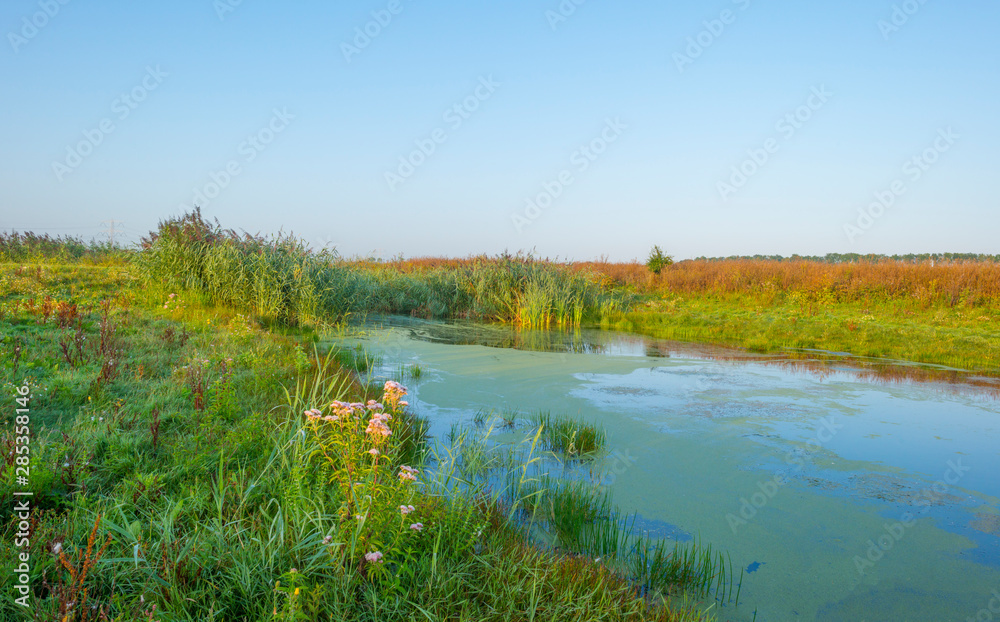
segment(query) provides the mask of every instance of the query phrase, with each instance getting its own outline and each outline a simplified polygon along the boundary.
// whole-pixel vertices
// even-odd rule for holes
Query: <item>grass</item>
[[[211,302],[253,314],[262,319],[291,325],[327,321],[367,312],[407,314],[424,317],[461,317],[501,322],[527,328],[578,327],[586,320],[597,321],[624,308],[628,293],[604,291],[592,278],[564,266],[525,255],[504,255],[494,258],[477,257],[459,266],[411,273],[372,262],[346,262],[330,251],[314,252],[290,234],[267,238],[237,233],[205,220],[197,210],[165,221],[143,243],[143,251],[134,255],[135,265],[144,279],[166,291],[193,291],[205,295]]]
[[[875,303],[838,302],[812,303],[790,295],[763,302],[750,296],[733,294],[726,296],[672,296],[627,314],[615,327],[665,339],[741,346],[760,353],[820,350],[850,354],[854,356],[897,360],[947,366],[995,375],[1000,374],[996,361],[1000,359],[1000,333],[996,329],[1000,314],[995,308],[935,306],[924,308],[906,301]]]
[[[523,255],[391,262],[346,261],[331,253],[315,253],[293,238],[238,235],[193,213],[163,222],[138,252],[22,233],[0,237],[0,277],[1,381],[8,396],[27,386],[31,396],[32,587],[39,619],[286,620],[505,619],[512,610],[544,620],[692,620],[702,615],[678,603],[678,594],[724,602],[738,599],[740,581],[729,560],[706,544],[651,540],[635,533],[629,519],[596,484],[571,476],[576,460],[561,462],[571,478],[550,478],[544,470],[551,455],[576,459],[602,451],[605,434],[592,424],[538,414],[531,422],[535,434],[516,448],[489,440],[491,427],[512,428],[520,415],[513,409],[483,410],[472,427],[454,429],[448,455],[428,454],[426,424],[371,374],[383,362],[354,347],[317,352],[313,345],[350,318],[374,312],[481,319],[530,328],[565,328],[597,323],[669,338],[739,345],[758,351],[820,349],[957,366],[997,374],[1000,268],[988,261],[818,263],[748,260],[678,262],[654,276],[637,264],[562,264]],[[0,482],[0,571],[12,576],[16,519],[11,509],[18,445],[9,413],[0,440],[5,463]],[[358,411],[322,423],[302,413],[313,408],[330,417],[332,401],[384,402],[393,434],[373,445],[371,416]],[[0,619],[29,619],[10,599],[0,602]],[[418,378],[423,371],[415,366],[399,369],[399,380]],[[421,471],[413,484],[403,466]]]
[[[366,377],[374,361],[360,349],[316,351],[313,345],[327,326],[307,322],[304,314],[261,313],[241,304],[230,305],[202,286],[168,292],[140,279],[144,272],[116,259],[100,264],[0,264],[0,326],[3,336],[0,380],[9,396],[25,384],[30,387],[32,525],[30,579],[36,619],[107,620],[502,620],[513,610],[544,620],[703,620],[696,610],[643,595],[625,564],[608,565],[537,545],[524,523],[483,486],[468,485],[525,466],[469,437],[460,442],[462,471],[428,455],[424,421],[398,403],[399,395]],[[0,443],[5,462],[0,479],[0,572],[13,577],[17,520],[13,509],[15,439],[11,414],[5,414]],[[380,399],[389,414],[392,435],[376,442],[366,430],[371,417],[328,406],[335,400],[363,402]],[[0,620],[34,619],[10,599],[0,601]],[[303,411],[314,408],[323,416],[342,414],[336,422],[310,419]],[[400,476],[405,465],[418,470],[416,483]],[[699,589],[699,577],[671,587]],[[572,512],[570,501],[559,504],[561,517]]]
[[[561,417],[554,417],[548,412],[539,412],[529,419],[529,426],[539,430],[542,446],[547,450],[567,458],[577,458],[591,456],[604,449],[606,442],[606,435],[604,431],[593,424],[584,421]]]
[[[433,318],[468,318],[522,327],[574,329],[588,324],[620,329],[660,338],[738,346],[757,352],[825,351],[954,367],[992,376],[1000,376],[1000,330],[1000,263],[992,256],[951,255],[899,257],[832,255],[822,258],[742,258],[680,261],[654,274],[639,262],[555,262],[522,254],[460,259],[425,258],[389,261],[346,260],[330,251],[314,252],[291,235],[264,237],[239,234],[207,221],[197,211],[164,221],[143,242],[141,253],[73,239],[19,234],[0,235],[0,260],[43,262],[73,261],[129,266],[162,294],[176,293],[251,315],[267,327],[332,325],[371,313],[391,313]]]

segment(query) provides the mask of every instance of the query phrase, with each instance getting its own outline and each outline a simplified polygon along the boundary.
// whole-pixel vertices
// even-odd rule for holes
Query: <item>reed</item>
[[[568,458],[591,457],[598,452],[604,449],[606,442],[606,434],[604,430],[589,422],[562,417],[553,417],[549,411],[540,411],[528,420],[530,426],[541,431],[541,438],[544,449]]]

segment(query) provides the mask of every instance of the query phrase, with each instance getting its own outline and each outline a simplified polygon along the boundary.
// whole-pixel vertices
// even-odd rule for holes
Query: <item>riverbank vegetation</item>
[[[700,620],[704,614],[677,602],[685,594],[706,603],[733,600],[733,567],[706,546],[633,538],[615,516],[593,513],[598,488],[563,489],[540,468],[541,460],[528,452],[523,464],[505,463],[508,475],[521,468],[514,488],[463,475],[426,436],[426,423],[409,404],[401,378],[386,378],[380,360],[357,349],[318,351],[315,346],[332,327],[306,312],[294,288],[283,289],[274,307],[218,298],[207,272],[196,276],[207,281],[147,280],[150,267],[116,255],[91,262],[0,263],[0,324],[3,336],[0,381],[11,401],[26,386],[26,421],[5,414],[0,443],[5,462],[0,480],[0,572],[14,577],[19,552],[30,552],[30,609],[7,597],[0,605],[0,620],[103,620],[502,620],[514,615],[547,620]],[[21,520],[13,511],[15,490],[32,492],[27,549],[14,545]],[[20,482],[16,470],[21,423],[30,428],[30,474]],[[302,259],[276,243],[270,271],[286,253],[289,266]],[[460,444],[443,450],[463,456]]]
[[[690,260],[671,263],[670,257],[654,247],[651,263],[557,262],[520,254],[460,259],[426,258],[392,260],[346,259],[329,250],[314,251],[292,235],[265,237],[240,234],[208,221],[197,211],[163,221],[141,244],[141,250],[128,251],[82,240],[20,234],[0,234],[0,261],[31,262],[73,261],[133,266],[133,274],[152,287],[198,295],[203,301],[251,314],[269,325],[312,325],[375,314],[401,314],[427,318],[462,318],[530,328],[568,329],[597,324],[665,339],[743,347],[757,352],[809,357],[821,351],[865,359],[896,360],[957,368],[1000,377],[1000,264],[996,257],[953,254],[893,257],[849,255],[786,259],[768,257]]]

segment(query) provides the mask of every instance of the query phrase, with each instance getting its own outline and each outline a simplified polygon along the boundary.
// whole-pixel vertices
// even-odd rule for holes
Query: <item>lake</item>
[[[383,357],[385,370],[418,363],[423,375],[408,381],[411,407],[431,421],[433,435],[442,439],[454,422],[469,422],[480,409],[506,407],[580,417],[605,427],[616,464],[610,488],[617,505],[640,516],[639,526],[658,536],[684,540],[697,537],[728,553],[745,572],[739,606],[718,609],[719,620],[802,621],[1000,620],[1000,392],[995,381],[952,382],[955,372],[914,367],[863,369],[818,353],[806,360],[748,354],[722,348],[673,343],[611,331],[587,330],[571,333],[514,330],[504,327],[386,317],[370,320],[358,340]]]

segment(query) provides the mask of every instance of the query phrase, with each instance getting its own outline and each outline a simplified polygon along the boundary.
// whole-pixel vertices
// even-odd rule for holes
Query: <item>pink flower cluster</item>
[[[364,404],[358,403],[350,403],[338,401],[334,401],[329,405],[333,414],[338,415],[345,418],[349,418],[352,414],[365,412]]]
[[[391,404],[393,408],[397,408],[399,406],[406,406],[409,404],[401,399],[408,394],[406,387],[397,382],[389,380],[385,383],[384,388],[383,401]]]
[[[311,409],[304,412],[305,416],[310,420],[321,420],[331,422],[339,421],[339,417],[335,415],[331,415],[323,416],[321,410],[317,409]]]
[[[398,475],[401,480],[406,481],[416,481],[416,476],[419,472],[418,470],[405,465],[400,466],[400,471]]]
[[[378,551],[366,553],[365,558],[368,562],[373,563],[383,563],[383,554]]]
[[[392,435],[392,430],[383,422],[385,420],[373,418],[368,424],[366,430],[366,434],[372,436],[374,441],[377,442]]]

